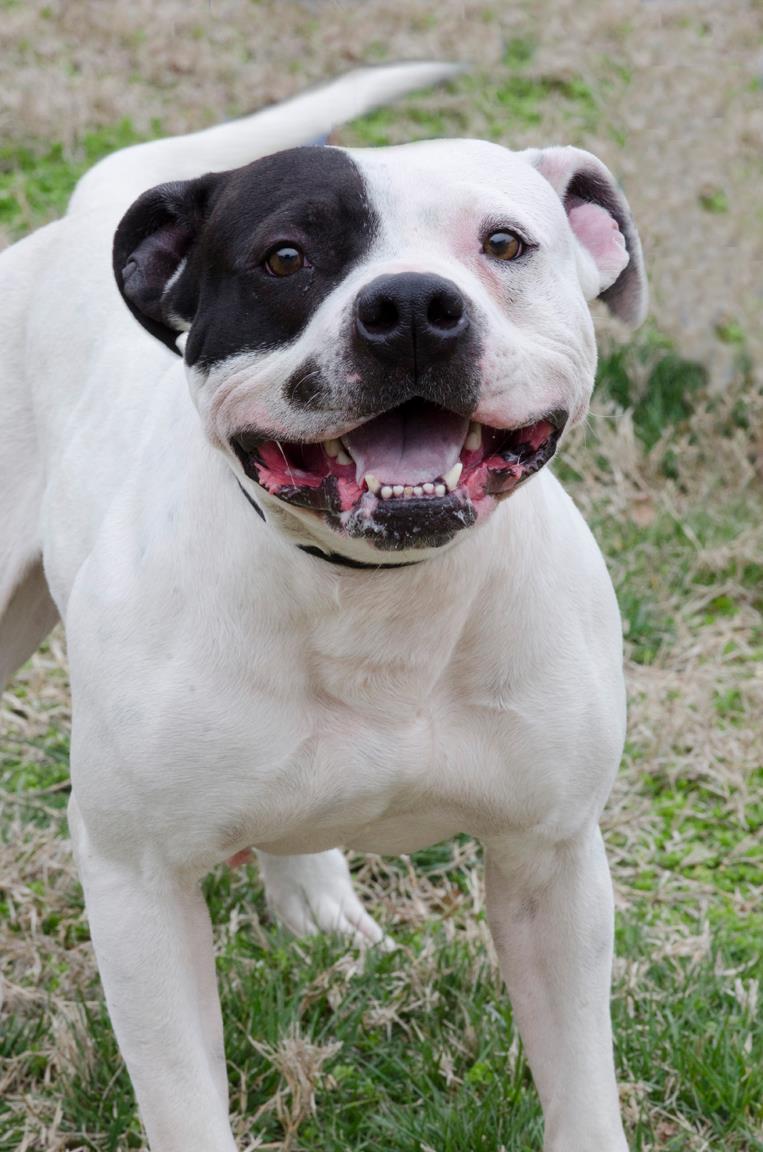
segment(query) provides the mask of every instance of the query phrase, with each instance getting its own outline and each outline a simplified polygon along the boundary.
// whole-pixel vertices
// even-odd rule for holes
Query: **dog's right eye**
[[[483,246],[483,251],[496,259],[507,262],[516,259],[523,254],[525,246],[519,236],[512,232],[504,230],[500,230],[493,233],[485,239]]]
[[[282,245],[270,251],[265,260],[264,266],[271,275],[279,277],[287,277],[301,270],[306,263],[304,254],[300,248],[292,245]]]

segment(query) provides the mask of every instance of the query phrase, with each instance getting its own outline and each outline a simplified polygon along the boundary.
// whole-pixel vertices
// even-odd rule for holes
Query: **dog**
[[[4,495],[0,597],[0,677],[8,678],[60,618],[67,629],[73,708],[69,823],[106,1000],[153,1152],[233,1152],[210,922],[198,881],[215,864],[257,850],[270,907],[295,934],[339,930],[359,944],[384,944],[384,934],[356,897],[340,846],[379,853],[408,853],[465,831],[485,844],[488,922],[544,1112],[546,1152],[626,1152],[613,1060],[609,1004],[614,900],[598,821],[621,756],[625,728],[620,619],[606,565],[584,521],[547,465],[569,427],[585,419],[597,355],[589,304],[595,297],[631,326],[643,320],[647,301],[641,250],[627,201],[604,163],[579,148],[558,146],[514,152],[481,140],[439,140],[368,150],[310,144],[334,126],[404,92],[451,76],[451,65],[415,64],[360,71],[279,106],[193,135],[136,145],[101,161],[79,183],[66,216],[7,249],[0,260],[0,487]]]

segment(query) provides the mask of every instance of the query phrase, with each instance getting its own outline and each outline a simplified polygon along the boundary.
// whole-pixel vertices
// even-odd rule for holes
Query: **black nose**
[[[432,274],[403,273],[379,276],[361,291],[356,302],[356,331],[365,346],[382,362],[408,366],[422,373],[434,363],[453,354],[469,325],[463,297],[454,282]]]

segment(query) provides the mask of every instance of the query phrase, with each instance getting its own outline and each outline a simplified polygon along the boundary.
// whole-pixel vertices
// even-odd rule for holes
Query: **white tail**
[[[452,78],[462,70],[462,66],[438,62],[419,62],[358,69],[319,88],[307,91],[288,101],[262,110],[252,115],[195,133],[138,144],[110,155],[94,166],[79,182],[69,204],[69,213],[105,205],[124,209],[147,188],[167,181],[193,178],[206,172],[237,167],[279,150],[309,143],[326,134],[333,128],[414,90]]]

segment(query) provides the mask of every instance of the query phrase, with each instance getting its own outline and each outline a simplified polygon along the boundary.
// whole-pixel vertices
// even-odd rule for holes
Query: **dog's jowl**
[[[395,148],[351,151],[309,144],[344,116],[449,74],[448,66],[412,65],[363,72],[246,120],[117,153],[82,178],[66,217],[5,252],[0,261],[0,482],[5,502],[0,551],[0,678],[11,675],[60,617],[67,628],[73,701],[70,826],[106,998],[153,1152],[232,1152],[210,920],[197,882],[213,865],[256,848],[271,908],[296,934],[340,930],[362,945],[385,941],[354,893],[341,848],[405,854],[463,831],[485,844],[489,923],[544,1111],[546,1152],[624,1152],[611,1039],[612,893],[598,823],[620,756],[625,726],[619,615],[603,560],[584,522],[547,466],[571,426],[585,418],[597,359],[588,302],[598,297],[625,322],[639,323],[647,304],[640,248],[627,203],[607,168],[589,152],[560,147],[515,153],[480,141],[434,141]]]

